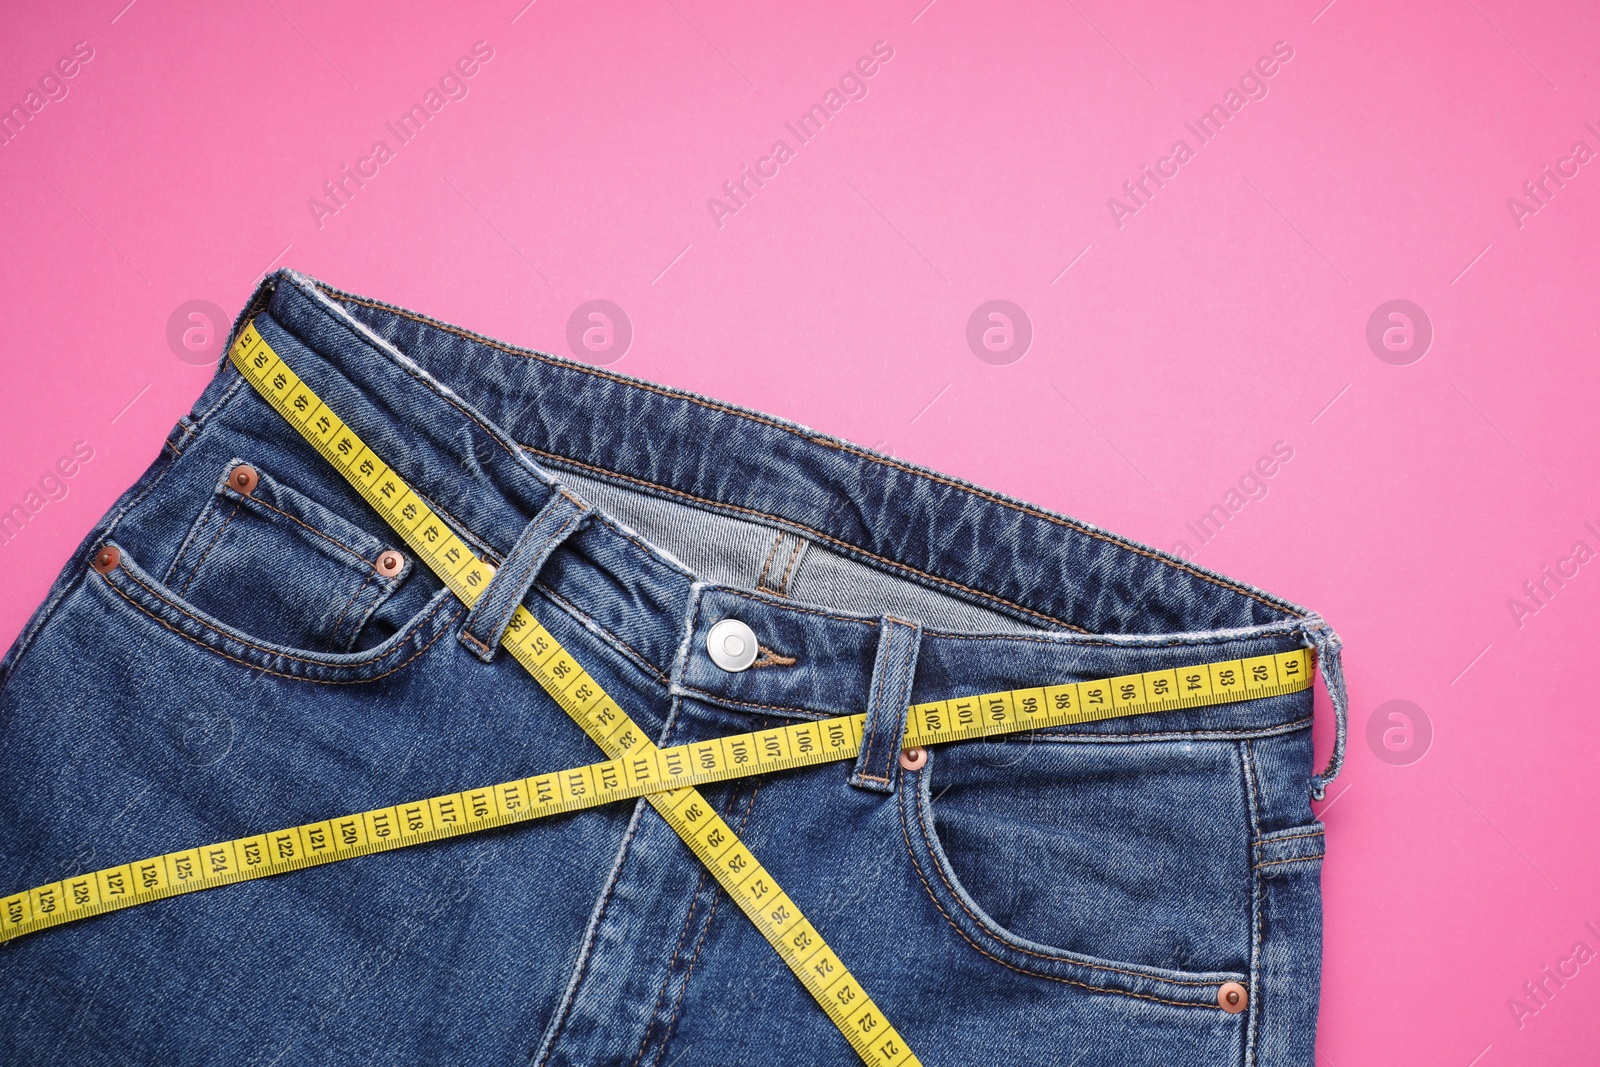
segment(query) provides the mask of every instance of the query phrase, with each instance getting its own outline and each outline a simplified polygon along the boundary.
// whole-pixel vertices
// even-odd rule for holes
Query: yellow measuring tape
[[[66,879],[0,899],[0,942],[86,917],[189,892],[645,796],[745,912],[864,1060],[873,1067],[903,1067],[919,1061],[811,923],[694,787],[718,781],[854,758],[860,751],[865,715],[857,714],[659,749],[525,607],[517,607],[502,644],[610,758],[606,761],[157,856]],[[1310,651],[1298,651],[1063,685],[1036,687],[921,704],[909,708],[905,748],[1297,692],[1311,685]],[[229,354],[249,382],[350,481],[461,600],[473,605],[495,572],[287,367],[250,322]]]

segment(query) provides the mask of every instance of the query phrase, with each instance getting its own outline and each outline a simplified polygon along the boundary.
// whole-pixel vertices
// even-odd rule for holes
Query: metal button
[[[927,750],[920,746],[912,746],[902,750],[899,757],[900,766],[909,771],[915,771],[921,769],[927,762]]]
[[[405,564],[405,556],[401,553],[393,549],[384,551],[378,556],[376,567],[379,573],[386,577],[392,577],[400,573]]]
[[[1230,981],[1222,984],[1219,988],[1217,999],[1219,1006],[1226,1012],[1234,1014],[1243,1012],[1248,1007],[1248,993],[1244,986],[1239,983]]]
[[[117,547],[108,545],[102,548],[94,557],[92,565],[95,570],[103,575],[108,574],[120,565],[120,552]]]
[[[712,626],[707,634],[706,643],[707,651],[714,663],[723,670],[736,673],[748,669],[757,658],[759,649],[755,633],[748,625],[737,619],[725,618]]]
[[[253,467],[246,464],[240,464],[231,471],[228,477],[228,484],[238,492],[246,496],[250,495],[257,486],[259,481],[259,476]]]

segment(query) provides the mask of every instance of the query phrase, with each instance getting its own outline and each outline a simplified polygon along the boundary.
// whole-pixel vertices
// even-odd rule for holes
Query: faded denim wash
[[[275,350],[484,556],[499,563],[559,486],[593,508],[542,567],[524,603],[662,746],[867,709],[883,685],[921,701],[1314,647],[1343,725],[1337,639],[1319,618],[1286,601],[1098,529],[775,418],[482,337],[282,270],[266,279],[245,310]],[[594,761],[601,753],[509,655],[479,656],[462,605],[416,560],[387,577],[373,563],[398,537],[226,361],[147,471],[88,535],[0,667],[0,878],[5,892],[168,851]],[[1311,1067],[1320,984],[1322,826],[1312,816],[1312,691],[934,748],[922,769],[862,779],[847,762],[702,789],[815,924],[926,1064]],[[643,800],[173,898],[26,936],[0,948],[0,1059],[9,1064],[480,1063],[634,1067],[854,1064],[854,1053],[760,936]],[[724,672],[706,654],[706,630],[728,616],[752,626],[762,655],[749,671]],[[102,576],[88,562],[103,544],[119,546],[123,565]],[[247,498],[224,479],[242,461],[262,478]],[[1219,984],[1244,984],[1248,1010],[1220,1010]]]

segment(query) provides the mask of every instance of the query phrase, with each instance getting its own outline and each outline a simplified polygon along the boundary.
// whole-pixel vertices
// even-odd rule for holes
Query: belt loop
[[[899,762],[921,636],[920,626],[887,616],[880,619],[880,634],[870,687],[861,748],[849,780],[851,784],[859,788],[893,794],[900,769]]]
[[[1321,802],[1325,797],[1327,787],[1338,776],[1345,757],[1347,737],[1348,699],[1341,659],[1342,640],[1320,616],[1312,615],[1305,620],[1303,632],[1308,645],[1314,649],[1320,673],[1336,716],[1336,731],[1334,748],[1326,768],[1311,778],[1311,797]]]
[[[550,554],[587,519],[591,512],[586,504],[557,487],[549,500],[527,525],[470,612],[458,640],[486,663],[492,661],[517,606],[521,604]]]

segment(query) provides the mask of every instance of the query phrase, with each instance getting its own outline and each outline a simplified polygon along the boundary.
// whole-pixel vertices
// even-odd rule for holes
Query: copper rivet
[[[230,472],[228,480],[229,485],[243,495],[250,495],[259,483],[259,476],[253,467],[246,464],[240,464]]]
[[[116,569],[120,563],[120,551],[114,546],[105,546],[95,556],[92,563],[93,568],[102,575],[107,574]]]
[[[1236,982],[1225,982],[1219,988],[1217,999],[1219,1006],[1225,1011],[1232,1014],[1243,1012],[1248,1007],[1248,994],[1244,986]]]
[[[377,560],[377,570],[384,576],[393,576],[397,574],[404,568],[405,558],[400,552],[393,550],[386,550],[380,554]]]
[[[902,750],[899,759],[900,764],[904,769],[912,771],[921,769],[927,761],[927,750],[919,746],[913,746]]]

